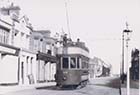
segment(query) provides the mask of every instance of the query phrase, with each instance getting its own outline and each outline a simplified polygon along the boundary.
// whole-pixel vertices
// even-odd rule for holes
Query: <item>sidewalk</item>
[[[138,90],[139,86],[139,82],[137,81],[132,81],[131,79],[130,84],[130,95],[139,95],[139,88]],[[127,95],[126,80],[124,84],[121,84],[121,95]]]
[[[40,83],[29,85],[23,85],[9,86],[0,86],[0,95],[8,93],[13,92],[24,90],[31,89],[35,89],[39,87],[52,86],[57,84],[54,82],[47,82],[45,83]]]

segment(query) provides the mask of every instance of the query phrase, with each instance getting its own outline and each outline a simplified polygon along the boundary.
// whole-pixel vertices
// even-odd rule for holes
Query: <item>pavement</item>
[[[139,82],[137,81],[130,80],[130,95],[139,95]],[[127,87],[126,89],[127,84],[125,80],[124,84],[121,84],[121,95],[127,95]]]
[[[46,82],[44,83],[39,83],[28,85],[22,85],[8,86],[0,86],[0,95],[1,95],[12,92],[20,91],[30,89],[34,89],[47,86],[52,86],[57,84],[54,82]]]

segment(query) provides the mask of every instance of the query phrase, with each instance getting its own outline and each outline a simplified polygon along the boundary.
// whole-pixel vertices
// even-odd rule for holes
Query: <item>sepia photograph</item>
[[[139,79],[140,73],[139,67],[140,33],[140,0],[0,0],[0,95],[140,95],[140,84]]]

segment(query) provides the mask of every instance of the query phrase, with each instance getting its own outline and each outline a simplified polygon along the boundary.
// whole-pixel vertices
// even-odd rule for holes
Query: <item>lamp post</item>
[[[122,33],[122,65],[121,78],[122,84],[124,84],[124,30]]]
[[[128,55],[129,43],[128,43],[130,39],[129,34],[129,33],[133,32],[132,31],[128,29],[128,24],[126,22],[126,28],[123,32],[127,34],[126,43],[126,55],[127,69],[127,95],[130,95],[130,75],[129,64]]]

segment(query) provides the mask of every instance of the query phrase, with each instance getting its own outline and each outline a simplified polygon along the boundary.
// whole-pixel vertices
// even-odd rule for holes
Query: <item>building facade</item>
[[[103,77],[107,76],[111,76],[111,72],[112,68],[111,64],[106,63],[101,59],[97,57],[92,58],[94,59],[90,59],[89,67],[90,77],[91,78],[100,77],[104,76]]]
[[[30,38],[32,31],[33,33],[32,29],[32,25],[31,27],[28,21],[28,18],[26,16],[22,16],[24,17],[21,17],[19,22],[15,22],[14,33],[15,33],[14,36],[13,45],[20,48],[20,55],[19,53],[20,61],[20,74],[19,78],[20,80],[20,84],[31,84],[36,83],[36,52],[30,50]]]
[[[50,36],[50,31],[46,30],[36,30],[38,31],[34,31],[31,35],[32,35],[31,38],[31,42],[29,43],[31,43],[30,47],[31,45],[30,49],[35,52],[37,53],[37,69],[36,67],[37,71],[37,82],[43,82],[50,81],[54,81],[54,76],[56,72],[56,52],[55,39],[51,37]]]
[[[4,84],[8,85],[12,84],[13,85],[19,85],[17,84],[25,85],[49,81],[53,81],[56,79],[54,78],[56,71],[56,50],[57,52],[56,43],[56,39],[50,36],[51,32],[47,30],[40,30],[34,31],[32,26],[31,25],[27,16],[21,16],[20,13],[20,7],[13,4],[11,4],[0,8],[0,84],[4,85]]]
[[[2,7],[0,11],[1,15],[0,22],[0,37],[1,55],[1,59],[0,64],[1,64],[3,68],[2,70],[6,70],[4,75],[2,80],[1,83],[4,84],[10,84],[8,83],[15,84],[31,84],[36,82],[36,53],[30,50],[29,49],[30,35],[32,31],[32,27],[27,17],[25,16],[20,17],[20,8],[17,6],[15,6],[12,4],[6,7]],[[6,55],[2,53],[4,52],[3,48],[6,49],[7,52],[11,51],[13,51],[7,48],[12,48],[13,50],[18,51],[18,55],[17,53],[15,54],[7,53],[11,55]],[[6,81],[8,80],[14,80],[12,81]],[[7,77],[6,79],[5,75],[7,75]],[[6,80],[4,83],[4,78]],[[8,76],[9,74],[11,77]],[[8,74],[7,72],[10,72]],[[8,68],[9,66],[9,70]],[[0,72],[2,72],[1,70]],[[15,78],[12,78],[13,77]]]
[[[13,27],[12,20],[10,17],[11,16],[8,16],[4,14],[3,15],[3,11],[4,10],[0,9],[0,15],[1,13],[0,20],[0,84],[5,85],[9,84],[13,85],[14,84],[18,84],[19,80],[18,82],[18,65],[19,57],[18,57],[20,49],[17,47],[10,45],[11,43],[12,27]]]

